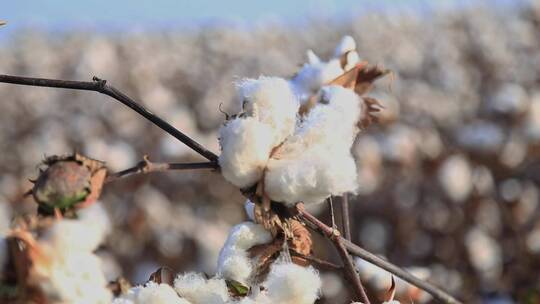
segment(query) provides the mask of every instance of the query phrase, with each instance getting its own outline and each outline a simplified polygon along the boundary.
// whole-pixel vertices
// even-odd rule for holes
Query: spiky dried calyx
[[[42,163],[47,167],[43,170],[40,170],[40,174],[35,183],[31,192],[39,207],[39,213],[47,215],[52,215],[56,209],[64,212],[75,207],[81,208],[86,206],[95,202],[101,193],[102,187],[107,173],[104,163],[76,153],[75,154],[64,156],[55,156],[49,157]]]

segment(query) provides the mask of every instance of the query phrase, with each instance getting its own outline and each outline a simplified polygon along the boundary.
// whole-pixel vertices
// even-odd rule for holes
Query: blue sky
[[[9,24],[2,30],[3,34],[11,32],[19,28],[33,27],[48,30],[88,29],[105,31],[109,30],[138,29],[145,30],[169,28],[196,27],[202,24],[221,22],[245,26],[250,26],[267,22],[300,22],[308,18],[319,16],[338,18],[345,18],[375,10],[393,10],[410,9],[418,11],[427,11],[434,6],[459,7],[471,2],[509,4],[513,0],[486,0],[482,1],[460,0],[313,0],[296,1],[292,0],[223,0],[219,1],[205,0],[100,0],[81,1],[71,0],[6,0],[2,5],[0,20],[6,20]]]

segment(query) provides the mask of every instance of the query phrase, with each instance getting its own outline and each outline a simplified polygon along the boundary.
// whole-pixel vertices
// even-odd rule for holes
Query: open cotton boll
[[[87,208],[80,210],[78,214],[79,219],[64,219],[55,223],[47,232],[44,239],[50,242],[53,246],[62,251],[77,250],[88,252],[94,251],[104,240],[110,229],[110,224],[107,213],[100,204],[97,202]]]
[[[295,264],[289,263],[273,264],[269,274],[263,285],[267,290],[266,294],[271,303],[290,304],[312,304],[319,296],[321,285],[321,280],[316,270],[312,267],[305,268]]]
[[[220,143],[222,151],[219,157],[219,162],[223,176],[230,182],[238,187],[243,188],[253,185],[260,179],[269,157],[271,151],[274,146],[273,139],[273,130],[269,125],[261,123],[256,118],[249,117],[245,118],[237,118],[227,122],[220,130]]]
[[[63,256],[61,252],[49,252],[50,263],[43,265],[35,265],[32,279],[37,281],[37,284],[49,298],[57,300],[62,303],[104,303],[110,303],[112,296],[111,292],[107,287],[107,282],[102,271],[101,260],[93,254],[80,252],[67,254]]]
[[[359,97],[352,91],[338,86],[330,86],[322,88],[321,95],[321,103],[311,110],[298,127],[294,135],[287,139],[273,158],[269,160],[265,177],[265,192],[272,200],[282,202],[291,205],[301,201],[307,204],[318,203],[331,195],[339,195],[345,192],[355,192],[357,188],[357,175],[356,164],[350,150],[352,145],[359,130],[357,124],[362,112],[362,107]]]
[[[272,241],[272,235],[260,225],[252,222],[245,222],[237,225],[232,228],[224,245],[219,254],[217,274],[224,278],[237,281],[245,285],[249,285],[249,281],[252,276],[253,266],[253,262],[248,256],[247,250],[256,245],[268,243]]]
[[[329,150],[319,149],[320,150],[306,152],[301,159],[283,159],[269,161],[268,170],[265,177],[265,192],[272,200],[284,203],[290,207],[299,202],[303,202],[306,204],[314,204],[322,202],[331,195],[340,195],[346,192],[354,192],[358,186],[356,164],[351,154],[341,154],[333,153]]]
[[[274,146],[279,144],[294,131],[299,106],[299,102],[288,82],[282,78],[261,76],[257,79],[245,79],[238,83],[238,90],[242,100],[242,105],[245,115],[256,118],[261,122],[270,126],[274,131],[273,137],[274,141]]]
[[[112,303],[115,304],[191,304],[190,302],[184,299],[180,298],[173,288],[166,284],[160,284],[153,282],[149,282],[142,286],[137,286],[130,289],[127,294],[115,299]]]
[[[181,274],[176,277],[174,281],[174,289],[181,297],[193,304],[220,304],[227,303],[229,299],[228,289],[224,280],[219,278],[206,279],[202,274],[191,272],[189,273]]]

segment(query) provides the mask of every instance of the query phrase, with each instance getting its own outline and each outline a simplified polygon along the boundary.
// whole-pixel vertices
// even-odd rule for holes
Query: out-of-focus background
[[[95,75],[103,78],[217,153],[217,129],[225,118],[218,108],[235,113],[234,80],[265,75],[291,76],[305,60],[305,52],[309,47],[326,59],[342,36],[348,34],[356,39],[361,58],[393,70],[393,76],[379,82],[372,94],[387,108],[381,113],[381,124],[362,133],[354,147],[361,182],[359,194],[353,198],[353,241],[399,265],[421,267],[430,279],[470,303],[540,303],[540,7],[539,1],[316,1],[312,2],[268,1],[90,1],[73,4],[58,0],[37,5],[33,0],[3,2],[0,18],[9,23],[0,29],[0,73],[88,81]],[[27,179],[37,176],[36,167],[45,155],[62,154],[75,150],[104,161],[114,171],[134,165],[146,153],[155,161],[194,161],[200,159],[194,152],[118,103],[96,93],[0,84],[0,199],[10,204],[18,213],[33,212],[37,206],[23,195],[31,186]],[[230,227],[245,218],[241,193],[215,173],[204,171],[186,171],[133,177],[108,185],[102,198],[116,227],[102,253],[111,280],[122,274],[135,283],[143,283],[156,268],[165,264],[177,271],[197,270],[214,273],[217,255]],[[345,289],[336,275],[324,274],[323,303],[342,303]],[[324,242],[317,242],[316,255],[337,261]],[[329,220],[325,206],[316,211],[323,219]],[[381,283],[371,277],[371,289]]]

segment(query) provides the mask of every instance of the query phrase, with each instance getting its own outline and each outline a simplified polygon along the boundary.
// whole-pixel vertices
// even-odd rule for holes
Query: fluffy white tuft
[[[101,260],[93,252],[104,239],[110,228],[110,224],[107,215],[98,202],[79,212],[79,218],[75,220],[65,219],[56,222],[45,234],[43,238],[39,240],[38,244],[42,258],[33,265],[30,280],[41,288],[49,297],[64,303],[110,303],[112,296],[107,286],[107,281],[103,272]]]
[[[308,204],[321,202],[330,195],[339,195],[345,192],[354,192],[357,187],[357,176],[356,165],[350,150],[358,131],[357,123],[362,112],[362,105],[359,98],[353,91],[336,86],[324,87],[321,93],[321,103],[311,110],[292,136],[284,143],[275,157],[269,160],[265,180],[265,191],[272,200],[283,202],[291,205],[301,201]]]
[[[227,303],[229,299],[228,289],[224,280],[219,278],[206,279],[202,274],[191,272],[189,273],[181,274],[176,277],[174,281],[174,288],[179,295],[193,304],[218,304]]]
[[[249,285],[249,281],[252,275],[253,263],[247,254],[247,250],[256,245],[268,243],[272,241],[272,235],[260,225],[252,222],[245,222],[237,225],[232,228],[226,241],[220,252],[218,260],[218,275],[224,278],[235,280],[245,285]]]
[[[266,280],[263,285],[267,290],[267,295],[271,303],[290,304],[312,304],[318,299],[321,287],[321,280],[316,270],[312,267],[305,268],[291,263],[286,263],[282,264],[274,264]]]
[[[115,299],[112,303],[115,304],[191,304],[190,302],[184,299],[180,298],[172,287],[166,284],[158,284],[154,282],[149,282],[142,286],[137,286],[132,288],[124,295]]]
[[[249,117],[245,118],[237,118],[226,123],[220,130],[220,143],[222,151],[219,157],[219,162],[223,176],[231,183],[241,188],[247,187],[256,183],[261,177],[268,160],[271,151],[274,146],[273,139],[273,130],[269,125],[261,123],[256,118]]]
[[[245,115],[256,118],[262,123],[270,126],[274,132],[273,137],[273,147],[279,144],[294,131],[299,103],[288,82],[282,78],[274,77],[264,77],[262,76],[257,79],[244,79],[238,85],[238,89],[239,93],[242,98],[242,107]]]

